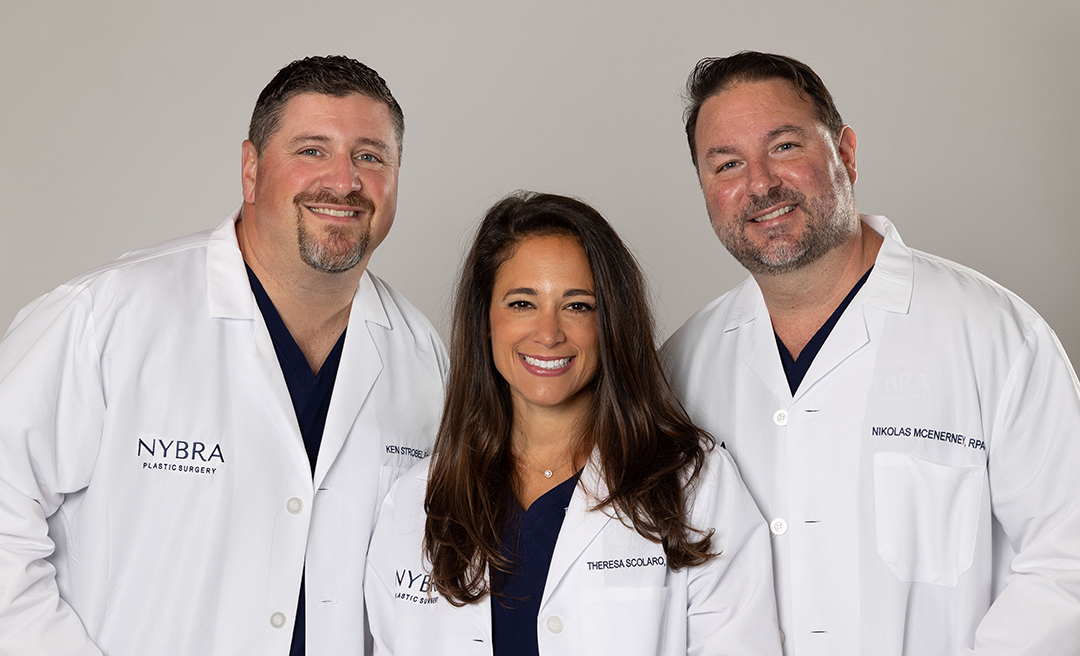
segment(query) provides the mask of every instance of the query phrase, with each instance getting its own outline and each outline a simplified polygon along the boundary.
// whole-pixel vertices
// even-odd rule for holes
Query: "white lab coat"
[[[607,496],[595,459],[585,469],[572,497],[556,543],[537,620],[540,655],[556,656],[589,655],[737,655],[780,654],[780,649],[768,548],[768,530],[727,453],[718,447],[709,455],[691,508],[695,527],[716,528],[712,546],[724,552],[702,566],[673,571],[667,566],[662,547],[646,539],[606,511],[589,511],[595,501],[584,490]],[[376,656],[492,654],[490,596],[461,608],[450,605],[430,584],[428,563],[422,556],[425,516],[423,507],[428,463],[422,463],[398,481],[385,500],[369,553],[366,595]]]
[[[970,269],[907,248],[886,218],[866,216],[862,220],[885,237],[871,276],[835,326],[793,398],[782,369],[769,316],[758,285],[751,278],[697,313],[668,341],[662,352],[671,382],[694,420],[728,446],[771,529],[781,628],[786,634],[785,655],[1060,655],[1080,653],[1080,395],[1076,377],[1052,331],[1032,309],[1013,294]]]
[[[234,230],[235,214],[219,228],[128,255],[114,263],[81,276],[33,302],[19,314],[0,345],[0,654],[130,656],[288,654],[301,576],[306,566],[307,654],[362,654],[365,640],[362,593],[364,558],[378,506],[393,480],[426,453],[441,411],[445,354],[435,331],[419,312],[372,274],[365,272],[356,294],[313,480],[291,401],[272,343],[253,297]]]

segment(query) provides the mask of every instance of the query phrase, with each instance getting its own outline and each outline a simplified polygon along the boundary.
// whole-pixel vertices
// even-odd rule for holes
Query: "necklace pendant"
[[[548,469],[550,470],[545,470],[543,473],[546,478],[551,478],[553,473],[552,470]]]

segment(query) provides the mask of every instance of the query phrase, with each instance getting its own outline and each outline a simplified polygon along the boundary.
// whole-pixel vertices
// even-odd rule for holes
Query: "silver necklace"
[[[529,463],[522,460],[522,462],[525,466],[542,475],[546,478],[552,478],[553,472],[564,466],[570,462],[570,457],[567,460],[560,464],[554,467],[548,469],[542,470],[538,469],[534,467]]]

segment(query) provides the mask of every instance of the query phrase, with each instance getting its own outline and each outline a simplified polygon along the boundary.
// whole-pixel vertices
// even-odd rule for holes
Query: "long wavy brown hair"
[[[510,388],[494,366],[490,342],[490,308],[496,272],[525,238],[543,235],[567,235],[577,238],[586,253],[594,279],[599,332],[599,366],[592,385],[591,408],[584,429],[583,448],[596,450],[609,495],[596,501],[595,510],[609,508],[642,536],[661,544],[672,569],[701,564],[711,557],[711,531],[691,527],[686,500],[696,481],[713,438],[692,424],[663,377],[655,349],[654,331],[644,280],[634,258],[605,219],[595,209],[578,200],[557,195],[516,192],[497,203],[485,214],[463,266],[454,303],[449,381],[444,411],[433,451],[425,504],[427,514],[424,547],[436,589],[454,606],[475,602],[490,592],[487,569],[508,573],[514,564],[500,553],[501,540],[512,515],[508,500],[514,489],[516,468],[511,451],[512,404]]]

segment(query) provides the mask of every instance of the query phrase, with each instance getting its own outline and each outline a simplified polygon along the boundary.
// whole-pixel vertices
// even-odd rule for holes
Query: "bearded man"
[[[728,447],[770,527],[780,623],[786,656],[1080,655],[1080,386],[1051,328],[1020,298],[976,272],[907,247],[885,217],[859,215],[854,199],[856,135],[840,118],[827,88],[809,67],[788,57],[754,52],[701,61],[688,81],[686,132],[711,223],[724,246],[749,270],[750,278],[694,315],[662,348],[669,378],[693,419]]]
[[[418,311],[367,269],[369,258],[389,232],[395,213],[404,123],[401,109],[378,73],[356,60],[336,56],[301,59],[283,68],[261,93],[242,150],[243,206],[216,229],[132,253],[64,284],[24,308],[0,344],[0,653],[27,655],[267,654],[362,654],[371,648],[364,621],[363,578],[368,540],[377,508],[392,481],[426,452],[439,422],[446,357],[437,333]]]

